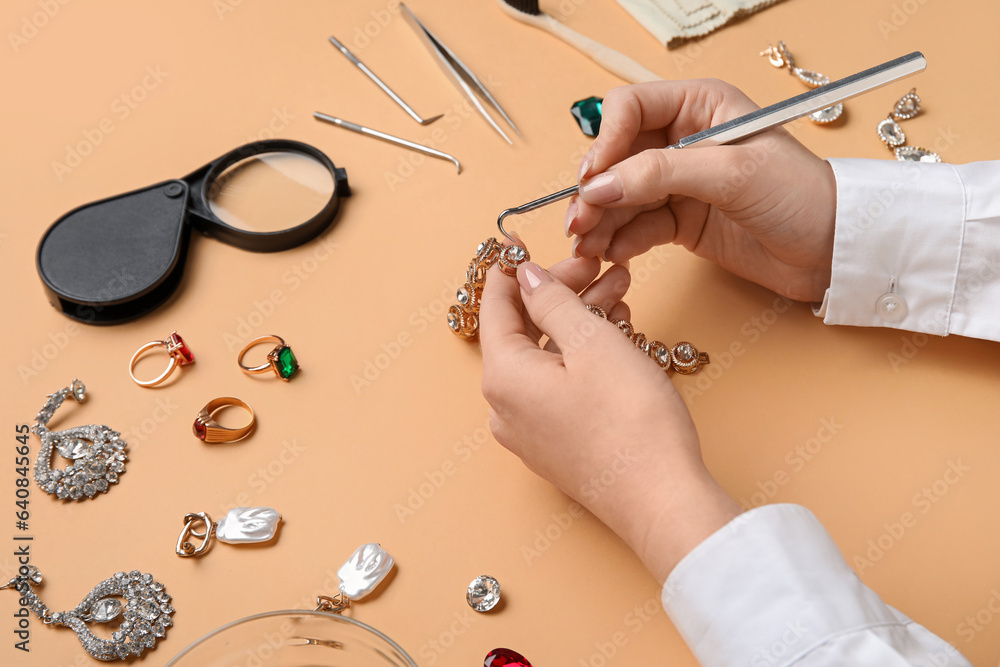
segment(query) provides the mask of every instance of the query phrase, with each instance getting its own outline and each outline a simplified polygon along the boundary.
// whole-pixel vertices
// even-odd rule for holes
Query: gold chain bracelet
[[[526,247],[515,245],[505,246],[492,236],[479,245],[467,271],[465,284],[457,290],[458,304],[451,306],[447,314],[447,323],[452,332],[461,338],[469,340],[476,338],[479,328],[479,309],[487,271],[493,264],[499,263],[501,271],[508,276],[514,276],[519,265],[531,259]],[[647,339],[645,335],[636,331],[631,323],[624,319],[609,319],[604,309],[595,305],[587,305],[591,312],[615,325],[632,341],[634,345],[666,371],[673,370],[682,374],[690,374],[696,372],[700,366],[710,362],[709,354],[698,351],[694,345],[684,340],[670,347],[659,341]]]

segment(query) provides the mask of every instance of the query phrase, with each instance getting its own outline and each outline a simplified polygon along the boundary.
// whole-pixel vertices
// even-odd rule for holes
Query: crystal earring
[[[210,549],[214,538],[221,542],[234,545],[263,543],[270,541],[275,537],[278,525],[282,518],[277,511],[269,507],[238,507],[230,510],[220,522],[215,523],[207,513],[190,513],[185,516],[185,524],[178,538],[175,550],[178,556],[185,557],[201,556]],[[192,538],[201,539],[201,543],[196,546],[191,542]],[[203,532],[198,530],[198,526],[204,526]]]
[[[914,87],[898,101],[885,119],[879,122],[877,129],[878,136],[895,155],[897,160],[904,161],[927,162],[941,162],[941,158],[937,153],[918,146],[907,146],[905,133],[897,121],[908,120],[918,115],[921,110],[921,101]]]
[[[515,276],[518,265],[531,259],[528,251],[521,245],[505,246],[495,238],[491,237],[480,244],[467,270],[467,281],[456,293],[458,304],[451,306],[447,314],[447,324],[454,334],[464,339],[473,339],[477,336],[479,327],[478,314],[487,271],[494,263],[499,263],[502,272],[509,276]],[[665,371],[672,370],[682,374],[690,374],[696,372],[700,366],[710,362],[709,355],[699,351],[690,343],[682,341],[671,347],[658,341],[648,339],[644,334],[637,332],[628,320],[610,320],[602,307],[588,304],[588,309],[597,316],[609,321],[620,329],[636,347],[652,359]]]
[[[35,481],[44,492],[55,495],[60,499],[82,500],[107,491],[110,484],[117,484],[119,474],[125,471],[126,442],[120,438],[120,433],[105,425],[86,425],[55,432],[48,430],[47,423],[68,396],[72,396],[78,402],[82,402],[86,395],[85,384],[75,379],[69,387],[63,388],[51,395],[37,416],[32,430],[41,438],[41,446],[33,470]],[[64,469],[52,468],[52,451],[73,462]]]
[[[25,565],[19,571],[19,575],[2,585],[0,589],[12,588],[20,594],[20,607],[31,609],[45,625],[69,627],[74,630],[85,650],[93,657],[101,661],[123,660],[133,656],[139,656],[147,649],[154,649],[157,641],[165,636],[167,628],[171,627],[174,610],[162,584],[154,580],[153,576],[134,570],[129,573],[120,572],[98,584],[77,607],[68,611],[53,613],[39,598],[33,589],[42,584],[42,575],[35,566]],[[96,636],[88,628],[89,624],[110,622],[123,616],[120,628],[112,633],[110,641]]]
[[[816,88],[830,83],[830,79],[826,76],[817,72],[797,67],[792,56],[783,41],[779,41],[777,47],[770,45],[766,50],[761,52],[761,56],[768,56],[769,63],[778,68],[783,68],[811,88]],[[843,113],[843,104],[839,103],[833,106],[822,109],[805,116],[810,120],[818,124],[828,124],[838,119]]]

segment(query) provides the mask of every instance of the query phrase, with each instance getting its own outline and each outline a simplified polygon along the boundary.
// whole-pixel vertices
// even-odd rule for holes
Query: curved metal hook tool
[[[462,168],[458,159],[447,153],[410,141],[325,114],[318,112],[314,112],[314,117],[318,119],[358,133],[374,137],[390,143],[406,147],[412,150],[452,162],[457,167],[457,173],[461,173]]]
[[[519,242],[508,234],[503,227],[503,219],[510,215],[518,215],[572,196],[578,193],[579,189],[579,185],[575,185],[539,199],[516,207],[504,210],[500,215],[497,222],[499,230],[507,239],[514,243],[519,244]]]

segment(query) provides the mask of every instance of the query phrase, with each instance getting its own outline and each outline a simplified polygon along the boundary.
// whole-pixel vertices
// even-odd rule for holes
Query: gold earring
[[[769,63],[776,67],[785,69],[812,89],[831,83],[829,77],[812,70],[803,69],[796,66],[793,58],[783,41],[779,41],[777,47],[770,45],[766,50],[761,52],[761,56],[768,56]],[[843,113],[844,109],[842,103],[837,104],[820,110],[806,116],[810,120],[818,124],[828,124],[838,119]]]

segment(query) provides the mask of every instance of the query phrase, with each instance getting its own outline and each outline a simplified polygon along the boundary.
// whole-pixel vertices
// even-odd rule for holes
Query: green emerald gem
[[[571,107],[571,112],[585,135],[591,137],[596,137],[599,132],[602,116],[602,108],[603,98],[593,96],[576,102]]]
[[[279,376],[283,379],[289,379],[299,368],[296,358],[290,347],[286,346],[279,350],[277,357],[277,365]]]

